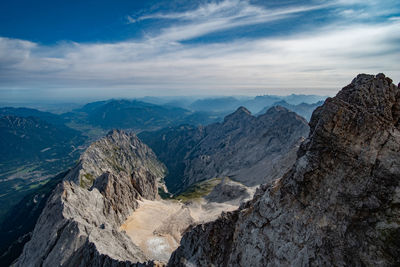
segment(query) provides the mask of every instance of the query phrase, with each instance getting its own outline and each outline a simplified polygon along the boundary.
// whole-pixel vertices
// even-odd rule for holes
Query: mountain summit
[[[247,109],[245,107],[241,106],[236,111],[229,115],[225,117],[224,122],[226,122],[232,120],[232,121],[237,120],[242,120],[246,118],[247,117],[251,116],[251,112]]]
[[[400,223],[398,219],[400,212],[400,130],[399,126],[400,110],[400,90],[384,74],[372,75],[360,74],[333,98],[328,98],[323,105],[314,112],[310,124],[309,138],[302,143],[295,164],[283,177],[260,188],[252,201],[245,204],[238,211],[226,214],[214,222],[197,226],[182,238],[181,245],[172,256],[169,263],[170,266],[342,266],[392,266],[399,265],[400,249]]]
[[[179,127],[169,128],[154,132],[141,133],[139,137],[152,148],[161,160],[167,165],[169,172],[165,180],[170,191],[175,192],[186,188],[200,181],[220,177],[229,177],[248,186],[255,186],[280,177],[292,166],[296,158],[296,152],[300,143],[308,134],[309,128],[305,119],[282,107],[272,107],[265,114],[255,117],[245,107],[240,107],[233,113],[225,117],[224,122],[211,124],[205,127]]]
[[[37,223],[31,239],[25,246],[23,251],[15,266],[114,266],[123,263],[129,266],[137,262],[145,263],[149,260],[124,232],[116,230],[121,224],[138,206],[138,200],[145,199],[154,199],[158,197],[158,182],[165,172],[165,167],[156,158],[153,152],[132,133],[114,130],[105,137],[93,143],[83,154],[78,164],[66,176],[63,182],[59,184],[48,201]]]

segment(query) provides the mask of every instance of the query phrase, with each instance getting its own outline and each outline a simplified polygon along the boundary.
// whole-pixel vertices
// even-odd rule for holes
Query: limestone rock
[[[309,130],[307,123],[303,118],[281,107],[272,107],[264,114],[257,117],[251,116],[250,112],[242,107],[232,114],[226,117],[224,123],[206,128],[206,135],[194,150],[187,156],[185,161],[186,168],[184,173],[183,182],[189,185],[204,179],[227,176],[248,186],[253,186],[273,180],[283,175],[295,161],[295,152],[302,137],[307,135]]]
[[[282,178],[260,187],[252,200],[241,206],[238,211],[226,214],[216,221],[198,226],[185,234],[178,249],[174,253],[169,261],[170,266],[394,266],[400,265],[400,218],[400,139],[399,116],[400,89],[382,74],[376,76],[360,74],[352,82],[338,93],[336,97],[327,99],[324,104],[315,111],[310,122],[310,133],[308,139],[303,142],[298,152],[296,163]]]
[[[235,182],[225,177],[218,185],[214,187],[212,191],[204,198],[211,202],[223,203],[227,203],[235,205],[238,205],[247,199],[249,199],[251,196],[247,187],[237,182]]]
[[[76,166],[65,179],[71,180],[85,188],[89,188],[92,186],[94,179],[107,172],[117,175],[122,171],[129,175],[134,172],[137,172],[139,168],[144,168],[158,177],[164,176],[165,171],[165,167],[160,164],[156,156],[151,149],[140,141],[135,134],[117,130],[113,130],[108,133],[107,137],[99,140],[90,145],[88,149],[81,155],[79,163]]]
[[[266,113],[256,117],[242,106],[237,111],[227,116],[222,123],[216,123],[204,127],[194,128],[181,126],[181,127],[165,129],[154,133],[141,133],[141,138],[152,147],[159,157],[168,167],[169,174],[166,178],[166,182],[171,192],[181,191],[198,182],[217,177],[229,177],[248,186],[255,186],[280,177],[291,167],[296,159],[296,152],[300,143],[308,134],[309,128],[305,119],[282,107],[272,107]]]
[[[122,222],[139,206],[137,200],[142,198],[155,199],[157,195],[157,184],[165,171],[164,165],[158,162],[153,152],[133,134],[117,131],[113,131],[104,138],[92,144],[82,156],[80,161],[63,182],[59,184],[48,201],[36,225],[31,239],[26,245],[15,266],[144,266],[153,264],[131,240],[124,232],[117,231]],[[91,174],[91,179],[86,179],[85,174]]]

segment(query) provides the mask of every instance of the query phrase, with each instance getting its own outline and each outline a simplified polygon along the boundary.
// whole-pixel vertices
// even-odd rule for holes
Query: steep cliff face
[[[158,181],[165,171],[164,165],[158,162],[153,152],[134,135],[119,131],[112,131],[104,138],[92,144],[82,156],[79,163],[66,177],[62,184],[59,184],[48,201],[37,223],[30,242],[26,245],[15,266],[131,266],[145,264],[149,260],[124,232],[118,231],[119,226],[138,206],[138,198],[155,199],[157,195]]]
[[[107,136],[107,138],[103,138],[93,143],[81,156],[79,162],[66,178],[85,188],[89,188],[92,186],[94,179],[107,172],[117,175],[121,172],[128,174],[132,174],[145,166],[144,168],[158,177],[164,176],[165,169],[159,162],[151,149],[140,141],[134,134],[128,134],[119,130],[112,130]],[[154,198],[157,195],[153,193]]]
[[[309,130],[306,120],[282,107],[273,107],[264,114],[258,117],[252,116],[248,110],[242,107],[234,113],[226,117],[223,123],[206,128],[206,135],[197,146],[185,159],[186,168],[184,172],[183,181],[184,185],[190,185],[204,179],[227,176],[248,186],[253,186],[261,184],[283,175],[291,166],[295,160],[296,151],[302,137],[307,136]]]
[[[172,128],[154,133],[142,133],[141,138],[152,147],[162,161],[166,163],[170,172],[166,179],[167,187],[173,191],[182,190],[197,182],[208,179],[227,176],[248,186],[255,186],[281,176],[292,166],[296,158],[296,152],[302,138],[308,135],[309,128],[307,122],[301,117],[283,107],[274,107],[268,110],[265,114],[255,117],[246,109],[242,107],[225,118],[223,122],[197,128],[186,127]]]
[[[169,266],[208,266],[213,264],[219,266],[344,266],[390,266],[399,265],[400,247],[400,130],[399,126],[400,110],[400,89],[381,73],[376,76],[361,74],[339,92],[336,97],[327,99],[324,104],[315,111],[310,122],[310,136],[301,146],[295,164],[282,178],[261,187],[250,202],[243,205],[238,211],[226,214],[216,221],[195,227],[182,238],[181,245],[174,253],[169,262]]]

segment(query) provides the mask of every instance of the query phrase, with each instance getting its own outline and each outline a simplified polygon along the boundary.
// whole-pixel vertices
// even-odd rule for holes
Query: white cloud
[[[181,41],[197,37],[211,33],[243,26],[253,25],[280,20],[294,16],[298,14],[328,7],[331,3],[316,4],[304,6],[293,6],[282,8],[267,9],[260,6],[251,5],[248,1],[240,0],[226,0],[218,3],[212,2],[201,6],[194,10],[178,13],[160,13],[142,16],[135,19],[130,16],[130,21],[135,22],[151,19],[164,19],[179,20],[179,26],[171,27],[165,29],[155,37],[157,41],[162,40],[167,41]]]
[[[138,21],[136,20],[132,17],[133,16],[128,15],[127,14],[126,19],[128,24],[136,23]]]
[[[395,80],[400,75],[398,42],[400,38],[400,20],[389,20],[380,24],[344,23],[334,23],[325,27],[315,27],[303,32],[281,37],[260,38],[256,40],[240,39],[230,42],[214,44],[181,44],[179,40],[204,34],[214,27],[221,29],[230,21],[241,12],[240,23],[248,19],[243,14],[256,14],[251,23],[267,16],[263,8],[244,3],[251,11],[229,11],[228,5],[235,1],[225,1],[223,7],[212,4],[190,12],[197,12],[204,17],[213,16],[214,20],[206,20],[196,26],[193,21],[186,25],[171,26],[158,33],[142,39],[115,43],[80,44],[76,43],[63,43],[53,46],[46,46],[23,40],[0,38],[0,98],[9,95],[10,89],[40,88],[46,91],[46,95],[55,94],[75,96],[92,95],[115,97],[147,95],[232,94],[252,94],[275,93],[279,94],[302,93],[334,94],[360,72],[372,73],[384,72]],[[294,13],[288,11],[275,12],[273,17]],[[186,12],[179,16],[193,17]],[[180,13],[170,15],[177,17]]]

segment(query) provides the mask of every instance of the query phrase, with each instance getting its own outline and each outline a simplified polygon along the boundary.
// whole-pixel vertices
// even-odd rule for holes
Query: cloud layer
[[[240,0],[226,0],[221,2],[211,2],[201,5],[196,9],[179,13],[173,12],[149,14],[138,17],[127,15],[127,23],[138,23],[149,20],[165,21],[165,26],[147,32],[142,38],[115,43],[84,43],[64,42],[51,46],[45,46],[35,42],[0,37],[0,98],[10,101],[25,96],[43,98],[70,98],[89,97],[95,95],[99,98],[155,95],[266,94],[312,93],[327,95],[334,94],[357,74],[384,72],[396,80],[400,74],[400,20],[393,14],[397,11],[395,2],[389,1],[383,9],[376,1],[332,1],[274,8],[269,8]],[[243,35],[216,42],[189,42],[193,39],[230,30],[251,28],[257,26],[261,29],[275,27],[281,23],[302,23],[300,18],[309,14],[322,14],[332,18],[329,22],[321,24],[305,23],[298,30],[282,34],[261,34],[255,38]]]

